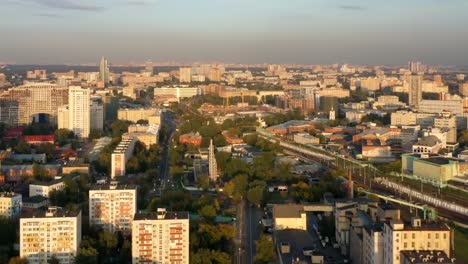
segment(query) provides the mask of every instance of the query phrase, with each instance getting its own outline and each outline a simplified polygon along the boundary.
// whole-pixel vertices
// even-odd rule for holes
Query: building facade
[[[89,192],[89,217],[90,225],[100,227],[109,232],[116,232],[120,231],[127,236],[131,233],[132,221],[137,209],[136,205],[137,199],[137,187],[134,185],[123,185],[113,182],[112,183],[92,186]]]
[[[132,250],[133,264],[146,263],[150,263],[173,264],[171,263],[185,264],[189,264],[189,220],[188,213],[184,212],[168,212],[164,209],[159,209],[154,213],[137,213],[133,219],[132,228]]]
[[[113,178],[121,176],[125,176],[126,172],[126,163],[130,158],[133,154],[133,152],[136,140],[134,137],[129,137],[121,139],[122,140],[111,155],[111,178]]]
[[[20,219],[20,223],[19,227],[20,235],[19,243],[20,249],[20,257],[28,259],[28,263],[35,264],[47,263],[53,256],[57,258],[61,264],[73,264],[76,255],[81,242],[81,211],[77,210],[67,210],[56,207],[49,207],[47,211],[37,210],[24,212]]]
[[[21,212],[22,206],[22,196],[21,194],[9,193],[2,193],[0,196],[0,218],[15,218],[19,216]]]

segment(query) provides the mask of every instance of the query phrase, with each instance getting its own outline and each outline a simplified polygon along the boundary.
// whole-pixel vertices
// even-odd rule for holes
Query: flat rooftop
[[[153,212],[149,213],[136,213],[134,217],[134,220],[170,220],[185,219],[189,219],[189,215],[188,212],[159,212],[161,213],[156,212]],[[160,218],[158,218],[158,213],[159,215]]]
[[[78,216],[81,212],[80,210],[74,210],[66,209],[58,207],[50,207],[46,210],[42,210],[40,209],[32,211],[25,211],[21,214],[21,218],[46,218],[57,217],[55,218],[62,217],[74,217]]]
[[[404,262],[406,263],[417,264],[421,263],[430,264],[434,263],[440,264],[440,263],[444,264],[450,263],[454,263],[450,257],[443,251],[439,250],[430,250],[432,251],[426,250],[423,251],[419,250],[420,251],[412,250],[402,250],[401,253],[402,257],[404,257],[410,262]]]
[[[122,184],[109,183],[105,184],[100,184],[92,185],[90,188],[90,190],[96,191],[101,190],[136,190],[137,188],[138,187],[134,184]]]
[[[273,217],[276,218],[300,218],[302,213],[304,213],[304,207],[303,205],[295,204],[277,204],[273,206]]]

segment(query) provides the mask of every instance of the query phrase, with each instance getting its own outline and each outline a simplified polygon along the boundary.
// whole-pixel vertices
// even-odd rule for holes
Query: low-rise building
[[[23,199],[22,204],[23,210],[29,210],[46,209],[49,205],[49,200],[48,198],[43,196],[38,195],[36,196],[31,196]]]
[[[21,194],[11,193],[1,193],[0,196],[0,218],[15,218],[19,216],[21,212],[22,206],[22,196]]]
[[[295,133],[293,138],[296,143],[307,145],[307,144],[311,144],[316,145],[320,144],[320,139],[317,137],[315,137],[307,133],[297,133],[296,135]]]
[[[273,207],[273,216],[274,226],[276,230],[290,229],[294,229],[307,230],[307,226],[306,215],[303,205],[293,204],[275,204]]]
[[[65,189],[66,186],[64,182],[65,178],[61,178],[59,179],[55,179],[49,182],[39,182],[31,183],[29,186],[29,196],[33,196],[40,195],[40,196],[49,197],[49,196],[52,191],[59,191]]]
[[[202,140],[202,136],[197,132],[198,133],[189,132],[191,133],[184,134],[179,136],[179,143],[182,144],[187,144],[197,146],[201,146]]]
[[[455,159],[425,154],[417,155],[419,154],[403,154],[401,158],[402,162],[402,173],[405,175],[439,187],[445,187],[449,181],[460,174],[459,161]]]
[[[146,263],[170,263],[189,264],[189,234],[190,230],[189,223],[189,217],[187,212],[168,212],[164,209],[159,209],[155,213],[137,213],[133,219],[132,228],[132,250],[133,264]]]
[[[435,136],[425,136],[418,140],[419,141],[412,146],[413,153],[423,153],[425,154],[430,153],[437,154],[439,151],[443,146],[442,142]]]
[[[27,259],[29,263],[48,263],[52,257],[57,258],[61,264],[70,264],[74,263],[81,241],[81,217],[81,211],[77,210],[68,210],[56,207],[49,207],[47,211],[40,210],[26,211],[21,215],[19,227],[20,239],[19,238],[20,253],[20,257]]]

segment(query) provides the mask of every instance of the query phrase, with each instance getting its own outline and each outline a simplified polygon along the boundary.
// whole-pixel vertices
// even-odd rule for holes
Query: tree
[[[44,143],[37,146],[36,149],[38,153],[42,153],[46,154],[46,155],[48,159],[52,159],[54,156],[55,149],[55,145],[50,143]]]
[[[18,257],[14,257],[10,259],[9,264],[27,264],[30,262],[27,259]]]
[[[108,253],[109,253],[117,247],[118,243],[118,239],[116,235],[116,234],[110,232],[104,231],[100,233],[99,234],[99,243],[100,247]]]
[[[190,254],[190,263],[195,264],[230,264],[232,261],[230,255],[224,252],[215,250],[205,249],[207,248],[202,248],[197,252],[193,254]]]
[[[101,138],[103,134],[103,131],[98,129],[93,129],[90,131],[89,138],[90,140],[97,139]]]
[[[111,124],[112,136],[114,138],[120,138],[122,135],[123,134],[127,132],[129,127],[130,123],[129,121],[117,120],[116,120]]]
[[[262,235],[258,241],[256,243],[256,248],[255,263],[263,264],[267,264],[273,262],[275,259],[274,245],[272,239],[266,235]]]
[[[54,255],[48,260],[48,264],[60,264],[60,262],[58,258]]]
[[[15,152],[21,154],[27,154],[31,153],[31,149],[29,144],[24,141],[20,141],[16,146],[15,148]]]
[[[247,175],[237,175],[232,181],[234,185],[234,194],[236,198],[237,199],[238,199],[242,196],[244,196],[248,186],[248,179]]]
[[[77,255],[75,259],[75,264],[97,264],[98,262],[98,253],[96,249],[92,247],[86,247],[84,248],[80,248],[77,253]]]
[[[58,142],[60,146],[62,146],[66,144],[69,140],[74,138],[74,134],[72,130],[62,128],[55,131],[55,135]]]
[[[248,200],[253,204],[259,206],[263,203],[265,194],[265,187],[261,186],[256,186],[248,190],[247,195]]]
[[[200,215],[200,216],[209,221],[213,221],[216,217],[216,213],[217,214],[216,210],[213,206],[209,205],[206,205],[202,207],[198,212]]]

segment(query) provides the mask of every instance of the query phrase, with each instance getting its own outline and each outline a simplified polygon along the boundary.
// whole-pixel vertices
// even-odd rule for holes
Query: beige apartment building
[[[134,137],[129,136],[122,139],[122,140],[111,155],[111,178],[113,178],[121,176],[125,176],[126,172],[126,162],[132,157],[135,144],[136,140]]]
[[[133,219],[132,228],[132,250],[133,264],[147,263],[170,264],[189,264],[189,217],[187,212],[168,212],[164,209],[159,209],[154,213],[137,213]]]
[[[68,104],[68,87],[49,83],[31,83],[9,89],[7,92],[2,94],[2,99],[8,99],[17,102],[18,106],[18,125],[26,125],[31,123],[36,115],[41,114],[47,115],[51,123],[57,123],[58,108],[63,105]]]
[[[192,79],[191,67],[181,67],[179,70],[179,81],[182,83],[190,83]]]
[[[399,220],[395,220],[388,223],[384,223],[383,237],[383,263],[388,264],[401,263],[401,251],[432,250],[439,250],[444,252],[448,255],[450,255],[451,232],[449,227],[445,224],[427,221],[423,221],[417,218],[413,218],[410,224],[406,224]]]
[[[80,210],[67,210],[57,207],[49,207],[47,211],[37,210],[24,212],[20,219],[20,223],[19,227],[20,235],[19,243],[20,249],[20,258],[27,258],[29,264],[47,264],[50,259],[54,256],[59,260],[61,264],[73,264],[76,255],[81,242],[81,232],[82,218]]]
[[[118,119],[120,120],[124,120],[129,121],[135,123],[139,121],[140,120],[146,120],[150,121],[150,124],[160,124],[161,121],[160,116],[160,112],[158,109],[152,108],[135,108],[133,109],[119,109],[118,112]]]
[[[112,182],[109,184],[105,184],[92,186],[89,192],[89,217],[90,225],[100,227],[109,232],[116,232],[120,231],[127,236],[131,233],[132,221],[137,209],[136,203],[137,201],[137,187],[134,185],[124,185],[116,182]]]

